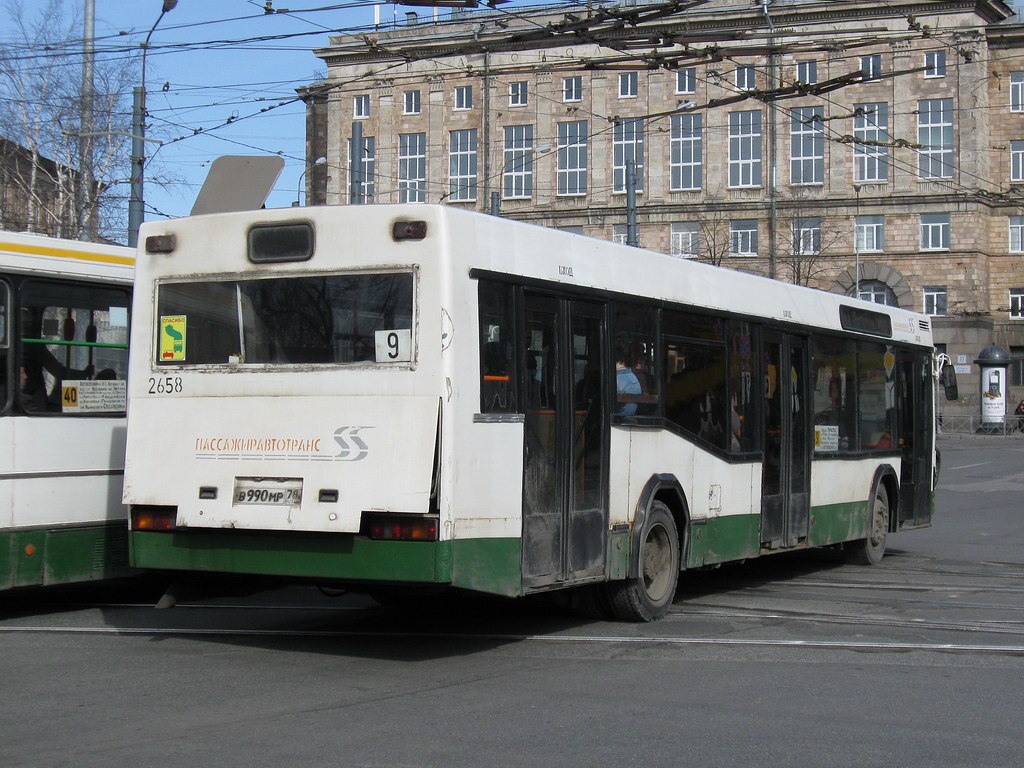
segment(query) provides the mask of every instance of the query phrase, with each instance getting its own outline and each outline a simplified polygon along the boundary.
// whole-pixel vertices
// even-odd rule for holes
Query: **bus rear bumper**
[[[263,575],[304,580],[446,584],[451,581],[451,541],[414,542],[400,541],[376,541],[363,536],[335,534],[293,534],[253,532],[234,530],[193,530],[172,532],[130,532],[130,561],[135,567],[145,569]]]

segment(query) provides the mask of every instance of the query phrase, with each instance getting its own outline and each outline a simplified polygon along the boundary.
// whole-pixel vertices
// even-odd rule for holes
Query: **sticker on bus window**
[[[124,412],[126,408],[126,380],[115,380],[98,379],[94,380],[63,380],[61,389],[62,413],[111,413]]]
[[[186,359],[185,341],[187,317],[183,315],[161,316],[159,326],[159,353],[161,362],[180,362]]]
[[[379,330],[375,332],[375,356],[376,362],[411,362],[411,329],[397,329],[395,330]]]

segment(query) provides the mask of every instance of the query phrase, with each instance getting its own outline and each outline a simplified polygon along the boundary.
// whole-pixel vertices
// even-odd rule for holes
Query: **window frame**
[[[924,77],[930,79],[944,78],[946,75],[946,54],[944,50],[935,50],[924,52]]]
[[[353,97],[353,120],[362,120],[369,119],[371,115],[371,102],[369,94],[358,94]]]
[[[523,107],[528,106],[529,100],[528,81],[523,80],[509,82],[508,91],[508,103],[509,107]]]
[[[455,87],[454,94],[454,104],[453,109],[456,111],[470,111],[473,107],[473,85],[462,85]]]
[[[795,186],[819,186],[824,184],[825,152],[824,121],[824,108],[820,106],[793,107],[791,114],[791,138],[790,183]]]
[[[947,286],[944,285],[940,286],[922,286],[923,300],[923,305],[922,313],[932,317],[943,316],[947,315],[948,309],[948,293]]]
[[[473,202],[477,201],[478,163],[477,128],[449,130],[449,200],[453,202]]]
[[[622,72],[618,74],[618,98],[637,98],[639,89],[639,80],[637,71],[631,71],[629,72]]]
[[[581,102],[583,98],[583,80],[582,76],[563,77],[562,93],[563,95],[562,102],[567,103]]]
[[[728,189],[746,188],[762,188],[762,111],[758,109],[733,112],[729,112],[729,122]],[[746,153],[750,157],[742,157]]]
[[[857,215],[855,219],[855,252],[860,253],[882,253],[885,249],[885,215]],[[866,247],[869,232],[872,233],[872,247]]]
[[[644,158],[645,122],[643,118],[621,118],[613,122],[613,141],[612,194],[623,194],[627,192],[626,175],[626,166],[629,161],[634,162],[635,180],[635,192],[642,193],[644,189]]]
[[[679,258],[695,258],[699,257],[700,235],[700,227],[698,222],[683,221],[670,223],[670,255]]]
[[[557,157],[556,162],[556,197],[580,197],[588,194],[589,127],[587,120],[560,122],[556,124]]]
[[[949,251],[951,246],[951,215],[947,213],[920,213],[920,250],[925,251]],[[935,245],[937,232],[939,245]]]
[[[416,115],[421,114],[422,108],[421,93],[419,89],[414,89],[403,92],[403,115]]]
[[[925,180],[937,179],[944,180],[954,178],[954,107],[952,97],[951,98],[927,99],[918,101],[918,142],[922,147],[918,152],[918,177]]]
[[[882,146],[862,142],[891,142],[888,126],[888,102],[855,103],[853,130],[854,141],[853,148],[855,183],[885,183],[889,182],[890,158],[890,147]],[[861,138],[861,144],[856,140]]]
[[[398,171],[398,179],[399,203],[426,203],[427,183],[427,144],[425,132],[399,134]]]
[[[703,114],[696,112],[682,114],[673,114],[670,119],[670,191],[689,191],[700,190],[703,185]]]
[[[758,234],[759,228],[757,219],[736,219],[730,220],[729,239],[729,252],[731,256],[744,257],[756,257],[758,253]]]
[[[696,75],[697,71],[696,67],[683,67],[676,70],[676,85],[675,94],[695,94],[697,85],[696,80]]]
[[[528,199],[532,197],[532,188],[534,168],[534,133],[532,124],[504,126],[503,147],[502,199]]]

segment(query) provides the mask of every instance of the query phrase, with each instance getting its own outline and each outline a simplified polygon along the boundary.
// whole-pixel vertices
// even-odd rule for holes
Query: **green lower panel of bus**
[[[176,533],[132,532],[130,536],[130,563],[139,568],[251,574],[312,579],[362,581],[386,581],[430,584],[449,583],[451,570],[451,542],[419,542],[377,541],[362,537],[232,531],[191,531]]]
[[[687,567],[692,568],[719,563],[723,563],[757,556],[760,548],[760,515],[732,515],[710,519],[705,523],[691,525],[689,544],[686,560]]]
[[[811,511],[811,519],[808,537],[808,545],[812,547],[825,546],[865,538],[868,532],[869,510],[868,500],[813,507]]]
[[[28,586],[45,586],[128,576],[128,532],[126,522],[108,524],[50,529],[25,529],[0,533],[0,589]]]

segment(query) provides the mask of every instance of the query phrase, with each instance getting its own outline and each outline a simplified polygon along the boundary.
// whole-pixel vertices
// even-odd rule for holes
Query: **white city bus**
[[[121,502],[126,423],[125,417],[130,305],[135,254],[130,248],[48,238],[34,235],[0,232],[0,461],[0,588],[53,584],[111,577],[127,573],[127,511]]]
[[[145,225],[134,307],[125,501],[130,507],[132,565],[146,568],[267,575],[360,587],[371,590],[436,584],[511,596],[585,586],[617,617],[648,621],[668,611],[680,571],[797,549],[840,545],[864,562],[878,562],[888,532],[929,525],[933,507],[935,454],[933,349],[929,320],[925,316],[607,242],[440,205],[372,205],[209,215]]]

